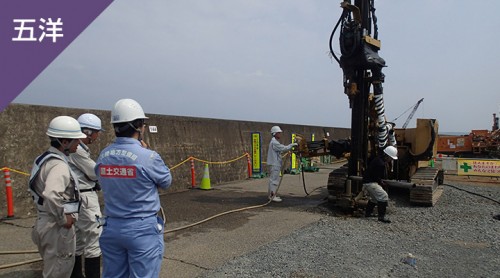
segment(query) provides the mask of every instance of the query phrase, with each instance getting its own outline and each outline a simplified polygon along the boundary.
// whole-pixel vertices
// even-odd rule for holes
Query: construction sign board
[[[251,134],[252,146],[252,174],[254,177],[263,175],[262,174],[262,156],[261,143],[262,141],[260,132],[252,132]]]
[[[291,166],[290,173],[293,174],[298,174],[300,173],[298,161],[297,155],[294,153],[292,153],[291,158]],[[291,142],[295,142],[297,134],[296,133],[292,133]]]
[[[458,175],[475,176],[481,176],[500,177],[500,160],[496,159],[457,159],[457,171]]]

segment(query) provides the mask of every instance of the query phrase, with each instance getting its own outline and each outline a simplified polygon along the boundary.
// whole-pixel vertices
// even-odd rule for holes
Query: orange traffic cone
[[[205,164],[204,172],[202,180],[201,179],[200,189],[206,190],[210,190],[211,188],[209,173],[209,171],[208,164]]]

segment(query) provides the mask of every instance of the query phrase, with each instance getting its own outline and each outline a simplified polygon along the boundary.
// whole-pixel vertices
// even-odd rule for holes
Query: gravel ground
[[[333,212],[325,207],[317,209],[317,213],[326,214],[321,220],[294,232],[266,246],[261,247],[254,252],[235,258],[218,268],[205,273],[202,277],[436,277],[500,277],[500,221],[493,218],[500,213],[500,184],[491,182],[477,185],[456,181],[447,183],[453,186],[444,186],[444,192],[434,207],[412,207],[405,199],[391,196],[388,216],[393,222],[389,224],[380,223],[374,218],[364,218],[348,217]],[[410,252],[415,258],[414,266],[407,258]],[[454,186],[487,197],[482,197],[454,188]]]
[[[488,178],[474,178],[447,176],[445,190],[434,207],[418,207],[408,204],[409,191],[391,189],[388,216],[394,223],[388,224],[380,223],[374,218],[363,218],[345,215],[332,209],[324,200],[326,190],[323,185],[329,170],[308,175],[307,181],[310,189],[319,186],[312,196],[304,199],[301,179],[297,176],[285,175],[286,183],[281,192],[285,202],[277,204],[273,203],[265,208],[226,215],[195,227],[177,232],[169,237],[160,277],[288,277],[292,278],[307,277],[500,277],[500,221],[493,218],[500,214],[500,181]],[[168,214],[169,227],[173,228],[195,222],[221,212],[261,203],[267,191],[267,179],[254,179],[220,186],[215,190],[205,191],[194,190],[162,195],[162,201]],[[0,223],[0,238],[9,238],[0,242],[0,251],[35,249],[30,239],[33,218],[20,218]],[[41,262],[0,270],[0,277],[40,278]],[[37,254],[0,256],[1,265],[37,258]],[[410,252],[416,260],[414,265],[404,262]]]

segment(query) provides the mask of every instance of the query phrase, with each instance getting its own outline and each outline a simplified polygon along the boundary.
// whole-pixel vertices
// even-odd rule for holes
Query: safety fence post
[[[252,166],[250,158],[250,154],[248,153],[246,153],[247,159],[247,164],[248,178],[252,178]]]
[[[194,158],[191,157],[191,182],[192,188],[195,188],[196,184],[195,177],[195,173]]]
[[[5,167],[3,170],[4,172],[4,176],[6,187],[7,208],[7,218],[12,218],[14,217],[13,200],[13,195],[11,183],[10,171],[9,169]]]

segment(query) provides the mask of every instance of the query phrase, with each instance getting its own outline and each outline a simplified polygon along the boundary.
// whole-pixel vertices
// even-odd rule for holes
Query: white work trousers
[[[281,167],[276,165],[269,165],[268,168],[270,174],[269,175],[269,179],[268,194],[270,197],[273,193],[275,195],[277,191],[280,181],[280,177]]]
[[[99,205],[97,192],[93,191],[81,193],[81,206],[78,220],[75,225],[76,231],[76,256],[83,256],[86,258],[95,258],[101,256],[101,252],[99,244],[99,238],[101,234],[102,228],[97,226],[96,215],[102,217]]]
[[[371,202],[375,203],[380,202],[387,202],[388,200],[388,195],[386,191],[377,183],[375,182],[371,182],[373,183],[367,183],[363,184],[362,190],[366,192]]]
[[[58,225],[55,221],[54,217],[40,211],[39,213],[32,231],[32,240],[37,246],[40,254],[43,260],[43,278],[66,278],[70,277],[72,272],[75,261],[75,251],[76,247],[75,232],[74,226],[68,229]]]

